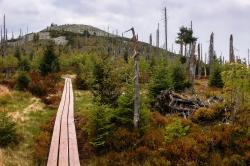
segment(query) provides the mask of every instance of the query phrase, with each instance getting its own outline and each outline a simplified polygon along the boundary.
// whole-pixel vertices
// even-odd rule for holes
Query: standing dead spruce
[[[140,115],[140,104],[139,87],[139,59],[138,42],[138,37],[135,33],[135,31],[133,27],[127,31],[126,32],[132,31],[133,37],[132,36],[133,45],[134,55],[133,53],[134,65],[134,117],[133,119],[134,127],[137,128],[139,127]]]

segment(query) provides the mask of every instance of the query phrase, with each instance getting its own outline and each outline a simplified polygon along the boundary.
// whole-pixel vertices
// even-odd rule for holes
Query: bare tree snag
[[[192,50],[192,43],[193,45],[192,41],[190,44],[189,42],[189,48],[188,52],[189,56],[191,56]],[[191,21],[190,28],[192,32],[193,30],[193,23],[191,19]]]
[[[1,46],[1,53],[2,57],[4,57],[6,53],[7,39],[6,25],[5,22],[5,15],[4,13],[3,27],[3,36],[0,38],[2,39]]]
[[[250,67],[250,49],[248,49],[248,67]]]
[[[231,33],[230,38],[230,42],[229,55],[229,59],[230,63],[234,63],[235,61],[234,49],[233,44],[233,36]]]
[[[149,60],[150,58],[150,57],[152,50],[152,34],[150,34],[149,39],[149,46],[147,50],[147,55],[146,59]]]
[[[152,47],[152,34],[150,34],[149,39],[149,43]]]
[[[201,59],[202,61],[201,52],[201,44],[198,44],[198,64],[197,62],[198,68],[198,79],[202,78],[201,77],[201,64],[202,66]]]
[[[207,53],[205,53],[205,57],[204,68],[204,73],[205,79],[207,76],[207,67],[206,69],[207,61]]]
[[[133,37],[132,37],[134,53],[133,55],[134,63],[134,117],[133,119],[134,127],[137,128],[139,127],[140,115],[140,103],[139,86],[139,60],[138,43],[138,37],[135,33],[135,31],[133,27],[129,30],[125,32],[127,32],[132,31]]]
[[[160,53],[159,49],[160,45],[159,41],[160,35],[159,26],[159,22],[158,25],[156,33],[156,41],[157,53],[158,57],[160,57]]]
[[[195,54],[196,42],[194,42],[193,44],[192,42],[192,47],[190,59],[189,68],[189,80],[192,85],[194,84],[194,82],[196,71],[196,58]]]
[[[167,13],[167,9],[165,6],[164,10],[164,14],[165,28],[165,44],[166,54],[168,50],[168,26]]]
[[[215,56],[214,53],[214,34],[213,31],[210,37],[209,53],[209,63],[210,75],[212,73],[214,61]]]

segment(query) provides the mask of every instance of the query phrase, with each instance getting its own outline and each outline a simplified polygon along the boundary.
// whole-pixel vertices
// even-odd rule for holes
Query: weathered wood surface
[[[47,166],[80,166],[78,150],[77,143],[75,126],[74,121],[74,106],[73,91],[71,79],[66,78],[65,80],[65,84],[60,104],[58,110],[55,122],[52,138],[51,142],[49,155],[48,159]]]

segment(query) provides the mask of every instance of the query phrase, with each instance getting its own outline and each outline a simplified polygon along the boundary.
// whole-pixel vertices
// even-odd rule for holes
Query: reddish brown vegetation
[[[36,163],[38,163],[40,165],[46,164],[48,155],[49,153],[50,144],[52,136],[55,119],[55,117],[53,117],[48,123],[41,127],[42,129],[40,133],[40,134],[35,137],[34,152],[34,156]]]
[[[2,79],[1,84],[7,86],[9,89],[13,89],[15,87],[16,83],[16,81],[11,79],[9,80],[3,80]]]
[[[43,96],[42,100],[45,104],[50,106],[54,108],[57,108],[60,102],[61,98],[59,95],[50,95],[52,96],[44,97]]]
[[[93,158],[93,149],[90,143],[89,136],[87,130],[87,125],[88,119],[86,117],[80,116],[76,116],[75,119],[76,128],[77,138],[78,146],[80,161],[84,162],[85,164],[92,156]]]
[[[30,88],[29,86],[29,91],[34,95],[39,97],[43,97],[48,95],[49,94],[56,94],[58,91],[57,84],[60,79],[59,75],[55,74],[50,74],[44,77],[39,74],[40,73],[32,72],[34,73],[30,73],[31,83]],[[63,89],[58,89],[61,90]]]
[[[174,122],[177,118],[165,117],[158,113],[152,112],[150,118],[150,127],[143,133],[139,133],[135,131],[124,128],[120,128],[112,132],[112,134],[107,142],[108,145],[106,151],[100,155],[99,153],[94,151],[89,141],[89,137],[86,130],[88,121],[86,118],[77,117],[77,119],[79,148],[81,160],[85,162],[92,162],[94,161],[101,165],[141,165],[145,164],[152,165],[212,165],[215,163],[223,165],[229,165],[233,163],[237,165],[243,164],[249,164],[250,154],[250,140],[246,133],[247,128],[224,124],[207,127],[206,130],[198,125],[189,120],[181,119],[182,125],[190,127],[189,133],[183,137],[175,139],[170,143],[165,142],[164,138],[165,126]]]

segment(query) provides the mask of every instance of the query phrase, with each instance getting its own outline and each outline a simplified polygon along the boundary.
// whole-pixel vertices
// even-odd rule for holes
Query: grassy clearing
[[[9,113],[15,120],[17,124],[17,132],[20,134],[21,138],[18,145],[9,147],[5,149],[0,149],[0,161],[1,159],[0,165],[11,166],[26,166],[35,165],[34,160],[33,154],[34,150],[34,138],[38,135],[41,130],[41,126],[47,123],[50,118],[56,113],[56,109],[52,109],[45,106],[39,99],[35,98],[30,94],[25,92],[20,92],[14,91],[9,95],[0,97],[0,109],[1,109]]]
[[[93,110],[94,105],[93,100],[93,96],[90,91],[86,91],[76,90],[74,91],[75,101],[75,109],[76,115],[81,115],[85,116],[88,115],[91,110]]]
[[[212,96],[223,96],[222,89],[218,88],[213,88],[208,86],[208,80],[206,79],[201,79],[199,80],[195,80],[195,84],[194,87],[195,91],[198,95],[200,97],[203,99],[206,99]]]
[[[22,111],[28,106],[32,103],[32,99],[31,101],[32,95],[30,93],[14,91],[7,95],[0,97],[0,109],[5,110],[9,112],[13,112]]]

